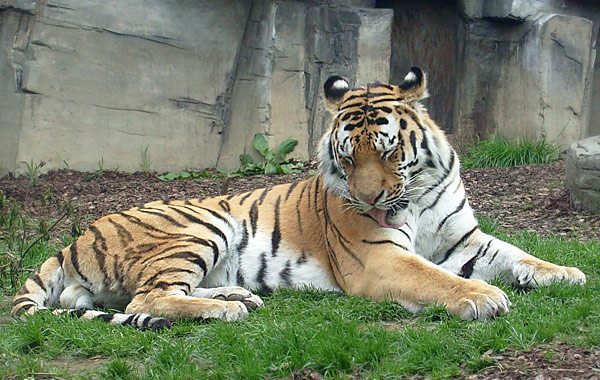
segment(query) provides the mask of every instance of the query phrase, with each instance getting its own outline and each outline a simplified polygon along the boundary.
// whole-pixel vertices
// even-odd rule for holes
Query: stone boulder
[[[600,215],[600,136],[594,136],[572,144],[567,152],[565,167],[566,177],[566,185],[570,192],[571,200],[575,207],[586,209],[596,214]]]

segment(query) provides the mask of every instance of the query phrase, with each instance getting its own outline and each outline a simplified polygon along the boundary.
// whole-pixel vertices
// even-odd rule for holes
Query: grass
[[[6,317],[10,306],[6,299],[0,305],[0,378],[12,379],[30,377],[43,373],[72,379],[238,379],[289,378],[294,370],[311,369],[333,380],[349,375],[359,378],[389,379],[418,374],[438,379],[460,376],[483,369],[492,364],[488,351],[501,352],[508,347],[523,349],[557,340],[587,347],[600,345],[600,308],[599,258],[600,242],[581,243],[574,240],[523,233],[511,235],[497,229],[494,223],[482,221],[482,228],[542,258],[558,263],[579,266],[588,276],[588,284],[582,288],[558,284],[525,293],[503,285],[514,305],[507,316],[484,322],[464,322],[449,316],[443,307],[432,307],[416,315],[412,315],[393,302],[376,303],[363,298],[307,289],[299,291],[283,290],[264,296],[265,307],[253,313],[245,320],[237,323],[184,321],[176,323],[173,329],[157,333],[110,325],[97,321],[83,321],[40,313],[21,322]],[[58,244],[47,243],[29,257],[28,268],[54,253]]]
[[[496,134],[491,136],[488,140],[481,140],[475,143],[466,150],[465,154],[461,156],[461,163],[463,168],[479,168],[500,167],[515,166],[529,164],[536,164],[549,163],[558,159],[559,155],[559,150],[556,144],[548,143],[545,138],[535,141],[519,139],[515,140],[510,140],[500,135]]]

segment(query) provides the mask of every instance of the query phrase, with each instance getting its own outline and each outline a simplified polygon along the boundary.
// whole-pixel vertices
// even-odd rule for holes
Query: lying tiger
[[[298,288],[308,286],[341,291],[377,300],[392,299],[413,313],[430,304],[444,304],[449,312],[466,320],[484,319],[509,312],[510,303],[504,291],[485,282],[495,278],[520,287],[535,287],[559,281],[583,285],[587,279],[580,270],[545,262],[481,231],[469,205],[459,173],[459,158],[419,101],[426,96],[426,78],[421,70],[413,67],[399,86],[375,83],[352,89],[344,78],[333,76],[324,83],[325,104],[334,117],[331,126],[319,143],[319,174],[306,180],[238,194],[201,200],[159,201],[99,219],[75,242],[44,262],[27,280],[14,299],[12,314],[32,313],[61,304],[56,313],[68,312],[83,318],[99,318],[114,323],[154,329],[170,326],[170,321],[184,318],[238,320],[264,303],[247,289],[271,290],[280,287]],[[115,315],[91,309],[96,305],[126,311]]]

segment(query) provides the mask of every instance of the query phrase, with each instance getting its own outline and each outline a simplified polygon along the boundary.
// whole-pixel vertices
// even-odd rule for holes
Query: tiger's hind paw
[[[192,294],[193,297],[202,298],[208,298],[226,301],[238,301],[243,303],[249,311],[255,310],[265,305],[261,298],[244,288],[236,286],[232,286],[230,287],[202,288],[196,288]]]

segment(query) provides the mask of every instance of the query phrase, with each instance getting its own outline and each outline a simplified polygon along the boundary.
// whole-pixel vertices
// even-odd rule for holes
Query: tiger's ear
[[[417,67],[412,67],[408,74],[407,74],[402,82],[399,86],[401,90],[402,94],[407,101],[415,101],[426,98],[428,94],[426,87],[426,79],[425,75],[421,69]]]
[[[330,112],[334,113],[338,111],[342,99],[344,95],[350,88],[349,84],[346,79],[339,76],[331,76],[325,83],[323,88],[324,92],[324,101],[327,108]]]

